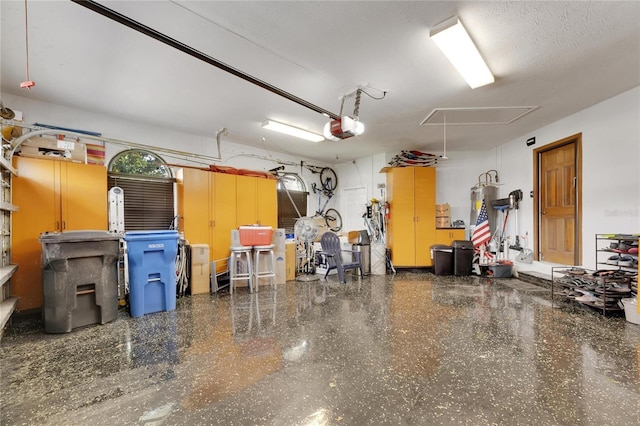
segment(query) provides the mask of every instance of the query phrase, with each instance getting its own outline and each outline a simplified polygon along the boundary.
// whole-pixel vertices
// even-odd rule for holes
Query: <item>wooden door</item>
[[[580,260],[576,249],[579,237],[577,196],[579,184],[577,140],[573,138],[549,149],[544,150],[539,152],[539,195],[538,199],[539,213],[539,260],[566,265],[578,265]]]
[[[415,248],[415,224],[416,217],[415,212],[414,171],[412,167],[406,167],[404,168],[395,168],[389,171],[387,176],[388,182],[388,192],[390,207],[390,217],[388,225],[388,230],[389,246],[391,250],[392,261],[395,266],[402,267],[412,267],[416,265]]]
[[[236,195],[236,189],[237,179],[236,175],[217,173],[210,173],[211,177],[211,186],[213,190],[211,197],[213,228],[210,253],[210,260],[217,260],[225,258],[230,255],[231,237],[231,230],[237,229],[236,220],[237,215],[236,206],[237,202]],[[224,266],[221,262],[217,262],[217,268],[221,268],[216,272],[220,272]]]
[[[107,169],[100,166],[72,163],[64,163],[59,163],[60,176],[61,224],[62,230],[108,230]]]
[[[414,167],[414,176],[415,221],[415,266],[431,266],[430,246],[435,243],[435,230],[436,226],[435,213],[435,168],[431,167]]]
[[[55,169],[60,165],[55,161],[21,157],[14,157],[14,165],[18,171],[18,175],[12,178],[12,201],[19,209],[12,214],[12,262],[20,265],[12,278],[12,294],[18,297],[16,310],[26,310],[40,308],[43,304],[41,260],[41,244],[38,239],[40,234],[44,232],[57,230],[56,224],[60,225],[60,198],[56,195],[55,184]]]
[[[242,176],[238,175],[236,183],[237,195],[236,207],[237,205],[236,220],[237,226],[249,225],[256,224],[258,220],[257,213],[257,187],[256,178],[248,176]]]
[[[275,229],[278,227],[277,216],[277,191],[276,187],[277,181],[273,179],[257,178],[257,199],[258,219],[258,223],[263,226],[270,226]]]

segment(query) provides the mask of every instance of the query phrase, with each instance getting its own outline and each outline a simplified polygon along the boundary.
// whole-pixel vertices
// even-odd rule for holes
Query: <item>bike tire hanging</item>
[[[320,172],[320,181],[323,189],[327,191],[333,191],[337,188],[338,180],[337,176],[334,170],[328,167],[324,167]]]
[[[326,210],[324,215],[326,223],[329,229],[334,232],[339,232],[342,228],[342,218],[339,212],[336,209],[330,208]]]

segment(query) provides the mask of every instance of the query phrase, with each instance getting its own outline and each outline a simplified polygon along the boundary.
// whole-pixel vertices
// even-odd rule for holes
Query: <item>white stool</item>
[[[274,246],[272,243],[271,245],[253,246],[254,254],[254,263],[255,267],[254,272],[254,281],[255,291],[258,292],[259,282],[260,278],[270,278],[271,286],[276,289],[275,259],[274,250]],[[265,265],[261,271],[260,265],[261,258],[267,261]]]
[[[234,282],[240,280],[247,280],[249,285],[249,291],[253,292],[253,278],[252,251],[252,246],[230,246],[229,274],[230,278],[229,288],[230,294],[233,294]],[[247,267],[246,272],[239,272],[239,267],[238,262],[243,261],[243,256],[246,261]]]

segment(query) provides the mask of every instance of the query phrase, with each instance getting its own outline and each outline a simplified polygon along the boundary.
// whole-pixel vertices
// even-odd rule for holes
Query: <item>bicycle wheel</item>
[[[340,231],[342,227],[342,218],[339,212],[333,208],[329,208],[324,215],[325,220],[328,226],[331,231],[336,232]]]
[[[320,172],[320,181],[323,188],[327,191],[333,191],[337,188],[338,180],[337,176],[334,170],[328,167],[324,167]]]

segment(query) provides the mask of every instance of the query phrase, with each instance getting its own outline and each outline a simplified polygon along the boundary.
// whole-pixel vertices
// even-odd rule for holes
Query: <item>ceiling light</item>
[[[468,34],[459,19],[455,16],[448,19],[430,31],[430,37],[442,51],[445,55],[467,82],[472,89],[492,83],[495,81],[494,77]]]
[[[271,120],[265,120],[262,124],[262,128],[268,129],[307,140],[313,142],[322,142],[325,138],[321,135],[314,133],[295,127],[285,124],[281,123]]]

